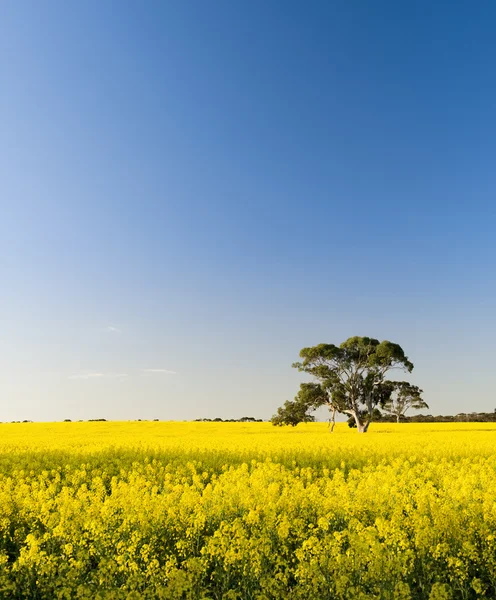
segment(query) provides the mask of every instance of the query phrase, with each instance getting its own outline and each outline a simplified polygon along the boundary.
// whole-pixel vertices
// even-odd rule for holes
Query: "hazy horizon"
[[[109,420],[269,417],[296,393],[302,376],[291,367],[301,348],[323,342],[338,344],[356,334],[399,342],[416,367],[409,379],[422,388],[433,415],[495,410],[492,373],[496,286],[491,277],[494,265],[496,123],[494,117],[496,41],[493,30],[496,6],[488,3],[451,5],[380,3],[215,2],[75,3],[6,0],[0,7],[0,278],[0,421],[105,418]]]

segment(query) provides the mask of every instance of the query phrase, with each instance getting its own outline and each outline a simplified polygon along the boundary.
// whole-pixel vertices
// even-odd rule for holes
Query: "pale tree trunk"
[[[369,419],[366,423],[358,425],[357,423],[358,432],[361,433],[366,433],[368,430],[370,424],[370,420]]]
[[[400,423],[400,415],[396,415],[397,419],[397,423]]]
[[[362,422],[359,415],[357,411],[351,410],[348,411],[345,411],[346,413],[351,415],[354,419],[357,427],[358,433],[366,433],[368,430],[369,426],[371,422],[371,418],[370,415],[366,422]]]
[[[372,420],[373,408],[372,398],[369,395],[366,400],[366,404],[368,411],[368,415],[366,421],[363,423],[360,422],[360,418],[356,414],[355,419],[357,424],[358,432],[361,433],[366,433]]]
[[[349,414],[354,418],[358,432],[360,433],[364,433],[367,431],[369,424],[369,422],[368,422],[364,424],[361,420],[359,415],[358,412],[354,411],[355,410],[351,410],[349,411],[345,411]]]
[[[335,423],[335,416],[336,410],[333,406],[331,409],[331,417],[329,420],[329,431],[332,433],[334,431]]]

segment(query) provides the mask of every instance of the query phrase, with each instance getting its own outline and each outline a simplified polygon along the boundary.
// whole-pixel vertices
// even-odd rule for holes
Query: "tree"
[[[395,383],[384,378],[391,369],[400,369],[411,372],[413,365],[398,344],[366,337],[351,337],[339,346],[331,344],[323,344],[301,349],[300,354],[301,361],[292,365],[300,371],[313,376],[314,382],[301,384],[300,389],[293,402],[287,402],[272,419],[273,424],[288,424],[295,425],[299,422],[307,420],[310,412],[321,406],[327,406],[333,416],[337,412],[349,415],[354,421],[359,432],[366,433],[374,415],[374,408],[386,404],[394,390]]]
[[[288,425],[295,426],[302,422],[311,422],[315,421],[315,417],[308,414],[304,408],[295,401],[291,401],[287,400],[283,406],[278,408],[276,413],[271,420],[272,424],[277,426]]]
[[[426,402],[422,399],[421,395],[423,391],[417,387],[407,382],[397,382],[389,399],[381,405],[385,412],[396,417],[398,424],[400,421],[401,417],[404,417],[407,410],[411,408],[416,410],[425,408],[429,408]]]
[[[316,418],[309,413],[324,404],[328,404],[328,396],[324,393],[320,384],[314,383],[302,383],[294,401],[286,401],[283,406],[279,408],[276,414],[271,419],[272,424],[277,426],[288,425],[295,426],[301,422],[314,422]]]

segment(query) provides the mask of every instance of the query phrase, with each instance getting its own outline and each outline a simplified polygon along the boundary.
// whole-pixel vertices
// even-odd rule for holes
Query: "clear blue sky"
[[[367,335],[400,343],[416,366],[411,379],[423,388],[433,414],[496,409],[494,387],[495,333],[496,47],[494,2],[231,2],[53,2],[3,0],[0,13],[0,419],[128,418],[267,417],[296,392],[301,376],[290,367],[301,347],[324,341],[338,343],[352,335]]]

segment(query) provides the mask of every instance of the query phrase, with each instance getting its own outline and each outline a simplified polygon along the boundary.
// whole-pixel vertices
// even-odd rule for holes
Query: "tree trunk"
[[[358,433],[365,433],[367,432],[372,419],[370,415],[365,423],[362,422],[360,416],[358,412],[352,409],[348,410],[341,411],[353,417],[355,421]]]
[[[337,409],[333,408],[331,410],[331,417],[329,421],[329,431],[332,433],[334,431],[335,423],[335,416],[336,410]]]
[[[366,433],[368,430],[370,424],[370,420],[363,424],[361,422],[359,425],[359,420],[355,419],[357,420],[357,428],[359,433]]]
[[[361,433],[365,433],[368,427],[368,424],[364,424],[361,420],[359,414],[354,411],[350,414],[354,417],[358,432]]]
[[[397,419],[397,423],[400,423],[400,415],[396,415]]]

